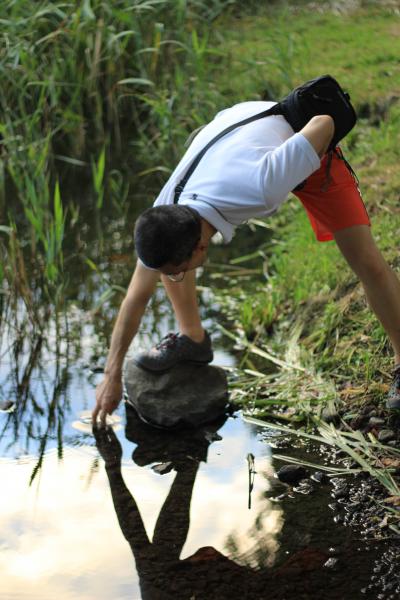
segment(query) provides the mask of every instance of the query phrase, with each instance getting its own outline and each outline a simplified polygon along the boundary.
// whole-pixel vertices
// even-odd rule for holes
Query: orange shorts
[[[327,174],[329,158],[326,154],[321,163],[321,167],[292,192],[299,198],[306,210],[309,219],[318,241],[328,241],[334,239],[333,233],[337,231],[351,226],[364,224],[370,226],[370,220],[359,190],[357,181],[339,147],[329,155],[332,160]]]

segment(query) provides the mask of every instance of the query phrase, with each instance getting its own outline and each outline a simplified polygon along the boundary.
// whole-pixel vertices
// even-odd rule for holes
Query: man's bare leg
[[[335,240],[343,255],[353,270],[361,280],[369,304],[385,330],[393,346],[395,365],[400,364],[400,283],[397,276],[387,263],[375,243],[368,225],[358,225],[341,230],[334,234]]]
[[[174,310],[179,326],[180,333],[186,335],[196,342],[201,342],[204,338],[205,333],[201,321],[199,311],[196,288],[195,270],[186,271],[185,277],[182,282],[172,282],[166,276],[162,275],[161,278],[169,298],[173,306]]]

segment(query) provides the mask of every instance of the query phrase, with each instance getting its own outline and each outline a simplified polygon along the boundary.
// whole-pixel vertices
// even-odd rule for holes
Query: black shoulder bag
[[[299,131],[316,115],[328,114],[333,118],[335,126],[335,133],[327,151],[333,150],[341,139],[354,127],[357,119],[355,111],[351,103],[349,94],[343,90],[337,81],[328,74],[311,80],[296,88],[282,100],[271,108],[239,122],[228,127],[211,140],[200,152],[193,161],[184,177],[174,189],[174,203],[178,203],[181,194],[186,184],[206,152],[215,143],[225,135],[236,128],[259,119],[274,115],[283,115],[295,132]]]

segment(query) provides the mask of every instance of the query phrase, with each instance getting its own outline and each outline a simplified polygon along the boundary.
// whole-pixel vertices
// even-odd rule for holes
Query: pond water
[[[329,499],[329,487],[317,486],[314,494],[291,493],[276,479],[273,449],[276,434],[247,422],[238,413],[194,433],[163,434],[139,422],[132,409],[121,404],[113,417],[110,429],[93,438],[89,418],[116,308],[121,298],[110,285],[126,287],[132,267],[131,246],[131,218],[116,219],[108,214],[100,224],[90,220],[66,240],[66,247],[87,247],[89,260],[97,262],[94,270],[72,256],[68,267],[67,310],[59,315],[48,301],[38,321],[32,323],[22,302],[12,309],[4,308],[0,345],[0,475],[3,489],[0,495],[0,599],[81,600],[181,600],[291,598],[353,599],[370,597],[361,591],[369,582],[377,551],[365,548],[357,532],[335,524],[327,506]],[[156,297],[131,350],[147,346],[176,325],[161,291]],[[235,360],[215,334],[216,348],[214,364],[233,367]],[[241,250],[250,244],[245,232],[237,242]],[[211,325],[208,309],[202,308],[206,327]],[[203,300],[207,300],[207,286],[203,289]]]
[[[80,600],[199,598],[352,598],[367,597],[359,591],[368,583],[374,558],[350,530],[336,525],[326,508],[330,492],[321,486],[314,495],[295,494],[276,501],[285,488],[274,476],[274,466],[268,441],[274,435],[243,421],[240,415],[230,416],[224,424],[206,427],[195,435],[170,435],[150,429],[138,420],[133,410],[121,408],[112,429],[98,435],[96,447],[84,414],[71,410],[70,434],[74,444],[66,442],[60,459],[56,448],[47,451],[38,474],[29,487],[29,481],[37,463],[37,456],[21,454],[18,458],[2,458],[0,462],[1,480],[7,482],[0,497],[2,541],[0,547],[1,580],[0,598]],[[254,473],[249,475],[249,454],[254,455]],[[338,567],[329,568],[329,559],[338,558]],[[253,490],[249,492],[249,476],[254,478]],[[103,457],[108,465],[104,470]]]

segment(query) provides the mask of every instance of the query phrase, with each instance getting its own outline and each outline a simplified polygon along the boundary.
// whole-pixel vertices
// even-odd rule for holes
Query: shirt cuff
[[[304,135],[299,132],[292,137],[297,137],[296,143],[298,143],[301,148],[311,164],[314,172],[316,170],[320,167],[321,160],[317,153],[312,145]]]

